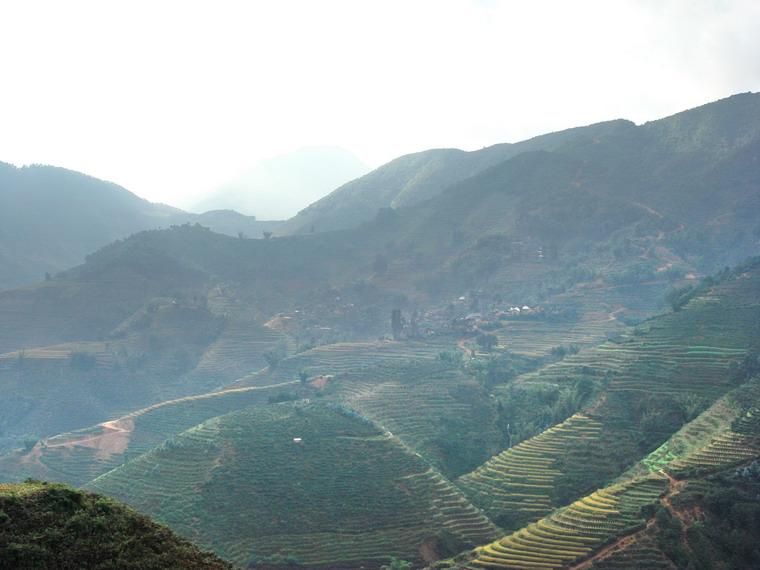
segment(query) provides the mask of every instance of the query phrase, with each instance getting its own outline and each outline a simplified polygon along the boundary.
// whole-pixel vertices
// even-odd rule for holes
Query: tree
[[[485,351],[489,352],[497,345],[498,341],[496,335],[492,334],[480,333],[476,339],[477,344]]]
[[[394,340],[400,340],[403,330],[404,323],[403,322],[403,317],[400,309],[393,309],[391,315],[391,327]]]
[[[263,237],[267,240],[271,239],[273,232],[269,231],[262,231]]]
[[[29,452],[36,446],[40,439],[34,434],[29,434],[24,437],[23,442],[23,446],[25,451]]]
[[[413,338],[417,338],[420,336],[419,331],[419,314],[417,310],[418,309],[414,309],[411,316],[410,323],[410,329],[409,336]]]
[[[274,370],[277,366],[281,360],[282,356],[277,350],[269,350],[264,353],[263,356],[270,370]]]
[[[381,570],[412,570],[412,563],[404,560],[401,560],[395,557],[391,557],[389,564],[381,566]]]
[[[387,272],[388,266],[388,262],[386,258],[382,253],[378,253],[375,258],[373,265],[373,270],[376,275],[383,275]]]
[[[665,299],[670,305],[673,311],[680,311],[687,302],[693,297],[696,292],[695,288],[689,284],[683,287],[670,290],[666,295]]]
[[[305,385],[309,377],[308,371],[302,370],[300,371],[299,372],[299,378],[302,385]]]

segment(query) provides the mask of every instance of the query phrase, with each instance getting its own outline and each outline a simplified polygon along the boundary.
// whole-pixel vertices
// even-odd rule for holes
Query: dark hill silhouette
[[[276,225],[271,222],[261,222],[233,211],[216,211],[203,214],[190,214],[163,204],[154,204],[140,198],[120,186],[73,171],[51,166],[36,165],[20,168],[0,162],[0,289],[39,281],[48,273],[54,273],[81,263],[85,255],[117,239],[123,238],[138,231],[184,223],[199,223],[220,232],[236,236],[240,231],[250,237],[261,237],[262,230],[267,230]]]

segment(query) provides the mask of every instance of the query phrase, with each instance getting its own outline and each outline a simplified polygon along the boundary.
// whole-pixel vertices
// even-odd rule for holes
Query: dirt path
[[[680,481],[676,479],[670,474],[663,470],[658,471],[668,478],[669,485],[668,490],[665,495],[661,499],[661,503],[669,510],[672,515],[676,517],[687,527],[691,525],[691,521],[686,518],[683,513],[673,507],[671,497],[674,495],[679,493],[684,487],[686,483],[685,481]]]
[[[602,559],[614,551],[625,548],[640,539],[651,530],[651,527],[655,524],[655,520],[651,519],[647,523],[645,528],[632,534],[627,535],[593,553],[592,556],[578,563],[568,566],[572,570],[584,570],[591,567],[593,563]],[[681,491],[685,485],[685,481],[680,481],[664,470],[660,470],[659,473],[668,479],[668,489],[660,499],[660,503],[664,505],[673,515],[678,517],[681,522],[686,523],[681,513],[674,509],[670,498]]]
[[[631,205],[632,204],[643,209],[649,213],[661,219],[664,217],[661,213],[646,205],[635,201],[631,201]]]
[[[462,338],[457,341],[456,345],[463,353],[467,358],[472,358],[472,350],[466,347],[465,345],[466,339]]]
[[[616,315],[622,312],[626,308],[622,307],[610,312],[608,315],[608,322],[616,320]]]
[[[90,429],[101,429],[98,433],[89,432],[81,437],[74,436],[65,438],[57,436],[39,442],[26,457],[28,462],[35,461],[40,462],[39,458],[46,448],[61,448],[70,449],[76,447],[88,447],[96,450],[98,459],[107,459],[110,455],[123,453],[129,445],[130,438],[135,426],[135,419],[147,413],[163,407],[190,401],[196,401],[220,396],[232,393],[242,393],[282,387],[299,383],[298,379],[266,386],[258,386],[238,388],[233,388],[192,396],[163,401],[135,411],[120,418],[98,424]]]
[[[632,534],[627,535],[595,552],[591,557],[577,564],[571,565],[567,568],[571,570],[582,570],[590,568],[595,562],[602,559],[612,552],[618,549],[622,549],[637,541],[649,530],[653,523],[653,521],[649,521],[646,528]]]

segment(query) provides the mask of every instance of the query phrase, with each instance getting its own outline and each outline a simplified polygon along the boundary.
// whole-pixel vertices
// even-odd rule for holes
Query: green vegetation
[[[760,444],[760,410],[754,377],[760,372],[760,266],[758,258],[700,281],[699,276],[757,252],[756,154],[760,131],[757,95],[742,95],[643,126],[617,121],[468,153],[444,150],[404,157],[339,190],[294,219],[280,236],[263,227],[265,239],[232,238],[190,225],[140,233],[96,251],[82,265],[24,289],[0,291],[0,450],[0,479],[48,478],[109,492],[239,565],[271,570],[288,567],[343,568],[420,565],[487,543],[444,564],[499,568],[637,564],[654,568],[694,564],[692,554],[703,551],[710,560],[728,560],[743,517],[755,517],[748,503]],[[704,508],[706,529],[691,523]]]
[[[77,486],[81,486],[127,461],[149,451],[166,440],[208,419],[258,403],[264,403],[281,391],[282,387],[275,386],[260,388],[239,388],[169,401],[133,412],[110,422],[44,439],[30,455],[31,448],[39,442],[36,437],[31,437],[26,450],[0,458],[0,479],[20,481],[28,477],[51,479]]]
[[[475,557],[471,564],[474,568],[555,568],[563,566],[587,555],[611,538],[643,525],[645,520],[641,513],[643,507],[654,504],[667,487],[667,480],[663,477],[649,477],[622,484],[614,485],[600,490],[511,535],[475,551]]]
[[[386,560],[390,554],[406,560],[419,560],[420,545],[431,536],[441,549],[446,535],[452,534],[460,548],[496,535],[497,529],[446,480],[392,436],[379,430],[372,422],[346,408],[332,404],[295,404],[257,406],[210,420],[170,440],[154,450],[94,480],[89,487],[124,500],[226,558],[242,564],[272,556],[291,556],[308,565],[347,565],[363,561]],[[183,492],[193,487],[195,493]]]
[[[182,223],[199,223],[221,233],[233,235],[240,231],[253,235],[259,235],[262,229],[273,225],[232,211],[192,214],[161,204],[154,204],[140,198],[121,187],[77,172],[51,166],[35,165],[18,168],[0,161],[0,226],[3,230],[0,246],[3,262],[0,266],[0,290],[41,281],[45,275],[55,274],[82,262],[86,255],[116,239],[123,238],[138,231]]]
[[[231,570],[231,566],[211,554],[203,552],[185,540],[178,538],[168,529],[110,499],[76,490],[62,485],[30,481],[16,485],[0,484],[0,567],[22,570],[57,570],[65,568],[156,570],[163,569]]]

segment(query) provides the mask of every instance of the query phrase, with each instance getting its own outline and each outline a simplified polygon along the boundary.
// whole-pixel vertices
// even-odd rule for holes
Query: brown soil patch
[[[75,447],[85,447],[97,450],[97,459],[106,459],[114,454],[122,454],[128,446],[131,434],[134,428],[134,420],[130,417],[126,417],[115,420],[106,422],[99,424],[100,433],[86,437],[68,439],[59,443],[47,443],[45,447],[52,448],[61,447],[67,449],[71,449]]]
[[[437,561],[441,558],[438,547],[438,540],[434,537],[429,537],[424,540],[420,546],[419,551],[420,556],[425,562],[430,563]]]
[[[310,385],[315,388],[321,390],[325,388],[329,382],[329,378],[327,376],[321,375],[310,381]]]

